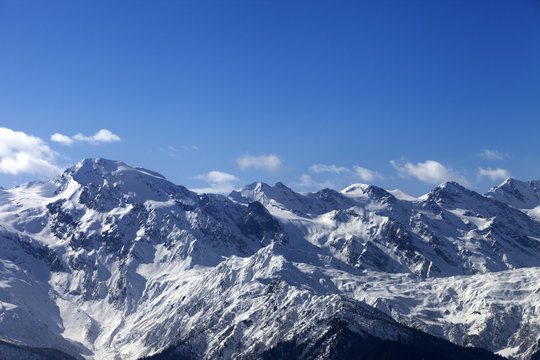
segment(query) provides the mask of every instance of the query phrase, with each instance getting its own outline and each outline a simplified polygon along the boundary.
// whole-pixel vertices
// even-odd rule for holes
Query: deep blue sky
[[[481,193],[501,182],[505,174],[524,180],[540,179],[540,0],[308,1],[52,1],[0,0],[0,126],[38,137],[57,154],[47,161],[61,168],[87,157],[108,157],[161,172],[172,181],[193,188],[207,187],[203,174],[218,170],[238,177],[228,182],[236,187],[257,180],[273,183],[280,180],[298,190],[313,190],[325,184],[339,189],[353,182],[369,182],[388,188],[400,188],[415,195],[425,193],[440,179],[459,179]],[[77,140],[70,147],[50,140],[52,133],[91,135],[105,128],[123,140],[99,145]],[[240,169],[237,158],[273,154],[283,163],[273,171],[254,168]],[[46,174],[30,174],[22,170],[16,174],[0,174],[0,185],[7,187],[35,178],[48,178]],[[336,173],[314,171],[314,163],[349,168]],[[353,173],[355,165],[379,173],[368,181]],[[437,161],[443,168],[421,166],[428,160]],[[496,153],[491,159],[478,155],[486,149]],[[493,170],[492,177],[479,175],[480,169]]]

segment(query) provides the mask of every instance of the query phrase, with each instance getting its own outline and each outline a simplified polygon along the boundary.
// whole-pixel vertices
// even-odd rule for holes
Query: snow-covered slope
[[[537,350],[539,338],[540,223],[522,206],[493,190],[484,197],[455,183],[444,183],[422,198],[413,198],[399,191],[390,192],[372,185],[355,184],[340,192],[328,189],[300,195],[279,182],[273,186],[256,182],[227,197],[216,195],[198,195],[152,171],[129,166],[119,161],[87,158],[51,181],[31,183],[0,191],[0,340],[20,347],[0,346],[0,354],[23,349],[52,348],[76,358],[97,359],[133,359],[167,350],[198,358],[251,358],[292,348],[316,358],[331,358],[338,334],[375,340],[418,345],[419,335],[411,327],[465,346],[475,346],[516,358],[525,358]]]

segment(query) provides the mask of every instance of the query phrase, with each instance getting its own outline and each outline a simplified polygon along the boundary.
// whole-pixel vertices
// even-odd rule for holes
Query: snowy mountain
[[[85,159],[49,182],[35,182],[0,191],[0,358],[102,359],[173,358],[239,359],[293,357],[324,359],[358,356],[404,354],[450,358],[495,358],[492,353],[523,360],[540,350],[540,259],[539,182],[526,183],[511,179],[482,195],[451,182],[443,184],[418,199],[397,190],[389,191],[371,185],[354,184],[340,192],[328,189],[300,195],[282,184],[254,183],[227,196],[196,194],[154,172],[105,159]]]

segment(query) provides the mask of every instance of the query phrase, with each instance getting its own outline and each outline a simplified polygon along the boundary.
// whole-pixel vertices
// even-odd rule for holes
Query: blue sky
[[[228,190],[254,181],[283,182],[298,191],[309,191],[328,186],[339,189],[356,182],[372,183],[390,189],[397,187],[418,196],[444,180],[457,180],[482,193],[509,176],[524,180],[540,179],[540,3],[536,0],[396,1],[52,1],[0,0],[0,156],[0,185],[7,188],[32,179],[47,179],[56,171],[87,157],[107,157],[160,172],[172,181],[194,189]]]

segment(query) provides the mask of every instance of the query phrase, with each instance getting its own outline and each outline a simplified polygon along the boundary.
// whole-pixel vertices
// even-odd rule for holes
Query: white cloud
[[[331,165],[319,164],[315,164],[311,166],[310,165],[309,171],[315,173],[321,173],[325,172],[337,174],[347,173],[351,171],[348,168],[342,167],[337,166],[332,164]]]
[[[65,135],[63,135],[59,133],[54,133],[56,134],[51,135],[50,140],[56,142],[61,143],[65,145],[70,145],[73,143],[73,139]]]
[[[478,170],[478,176],[481,177],[487,177],[491,180],[495,181],[496,180],[504,180],[510,177],[510,172],[505,169],[498,168],[496,169],[486,168],[488,169],[480,168]]]
[[[56,153],[45,143],[38,137],[32,136],[20,131],[14,131],[4,127],[0,127],[0,173],[3,173],[15,175],[25,173],[30,174],[55,175],[61,171],[55,163]]]
[[[269,155],[251,156],[247,156],[239,157],[237,160],[238,165],[242,171],[248,170],[250,168],[263,170],[267,172],[274,172],[281,168],[282,163],[279,157],[273,154]]]
[[[71,137],[58,133],[53,134],[50,139],[50,140],[66,145],[71,145],[76,141],[81,142],[85,142],[95,144],[114,142],[121,141],[121,138],[117,135],[106,129],[101,129],[92,136],[86,136],[81,133],[77,133],[77,134]]]
[[[364,168],[359,166],[355,166],[354,169],[356,175],[361,179],[366,182],[370,182],[374,180],[375,178],[382,179],[383,177],[378,172]]]
[[[477,155],[479,156],[486,159],[493,160],[502,160],[508,156],[507,154],[502,153],[498,150],[494,150],[484,149]]]
[[[102,129],[98,131],[98,132],[91,136],[84,136],[83,134],[79,133],[73,136],[74,140],[87,142],[96,144],[99,143],[105,143],[112,142],[121,141],[120,137],[114,134],[110,131],[106,129]]]
[[[389,161],[397,171],[399,176],[403,178],[414,177],[425,183],[436,184],[448,181],[455,181],[464,185],[468,185],[467,180],[454,172],[437,161],[429,160],[415,164],[407,161],[403,164],[400,164],[393,160]]]
[[[209,186],[204,188],[196,188],[190,190],[200,193],[228,193],[232,191],[235,187],[234,183],[238,182],[240,180],[235,176],[224,172],[218,171],[211,171],[206,174],[199,175],[194,178],[198,179],[203,180],[207,182]]]
[[[229,182],[238,181],[239,179],[235,176],[224,172],[218,171],[210,171],[209,173],[197,176],[196,178],[205,180],[210,183],[216,183],[216,184]]]

